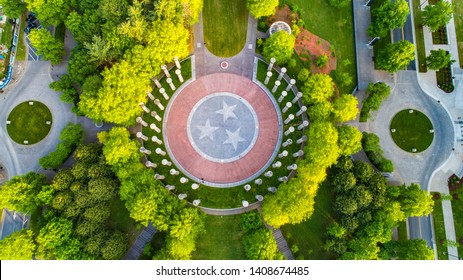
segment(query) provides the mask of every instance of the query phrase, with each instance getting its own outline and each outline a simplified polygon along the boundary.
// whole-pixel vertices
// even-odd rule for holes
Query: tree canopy
[[[384,37],[391,29],[398,28],[403,26],[406,20],[407,16],[410,12],[408,4],[405,0],[398,0],[393,2],[389,0],[377,8],[372,10],[372,21],[368,29],[368,35],[372,37]]]
[[[54,0],[25,0],[28,9],[36,13],[42,24],[51,25],[57,26],[57,25],[65,20],[71,9],[71,5],[72,1]]]
[[[34,211],[41,205],[41,201],[37,197],[41,190],[42,186],[46,184],[46,177],[42,174],[30,172],[27,174],[13,177],[4,184],[0,189],[0,207],[25,213]]]
[[[450,53],[445,50],[441,49],[437,49],[439,50],[432,50],[431,49],[430,54],[426,59],[427,65],[429,69],[435,70],[439,70],[440,69],[448,66],[455,62],[455,60],[452,60],[452,57]]]
[[[294,50],[295,37],[289,34],[284,31],[278,31],[272,35],[264,42],[263,51],[263,55],[268,61],[272,58],[276,58],[276,65],[283,65],[287,63],[291,58],[293,54]]]
[[[274,15],[279,2],[278,0],[246,0],[246,5],[251,14],[256,18],[258,18],[266,16],[266,17]]]
[[[18,18],[25,12],[26,8],[24,4],[21,0],[0,0],[0,6],[2,6],[2,10],[5,15],[12,18]]]
[[[62,59],[65,53],[64,48],[64,43],[54,38],[54,37],[45,27],[40,29],[34,29],[30,32],[29,37],[32,45],[36,48],[39,55],[43,55],[45,59],[50,60],[52,64],[58,64]]]
[[[322,73],[318,73],[310,76],[304,84],[304,87],[302,88],[303,94],[303,98],[304,102],[308,105],[313,103],[327,101],[333,96],[334,92],[334,84],[332,78],[328,75]]]
[[[451,19],[453,15],[453,11],[452,2],[443,1],[438,1],[433,5],[427,5],[422,12],[422,23],[430,28],[431,31],[434,32],[438,30],[441,27],[445,26]]]
[[[17,231],[12,234],[4,239],[0,241],[0,260],[31,260],[35,252],[36,246],[33,239],[33,234],[32,230],[24,230]]]
[[[415,57],[415,46],[408,41],[403,40],[396,43],[389,44],[382,50],[381,50],[376,58],[376,64],[379,69],[385,70],[391,73],[397,72],[398,70],[405,69]]]

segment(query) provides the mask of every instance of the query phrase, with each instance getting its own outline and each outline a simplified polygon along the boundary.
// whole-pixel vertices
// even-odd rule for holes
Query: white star
[[[223,104],[222,109],[216,111],[216,113],[224,115],[223,116],[223,120],[224,122],[229,118],[237,118],[234,112],[233,112],[236,106],[237,105],[228,106],[223,100]]]
[[[219,128],[220,127],[214,127],[210,125],[210,121],[208,118],[204,126],[197,126],[198,129],[201,130],[201,133],[199,138],[200,140],[206,137],[207,137],[211,140],[214,141],[213,136],[213,132]]]
[[[234,132],[232,132],[228,130],[226,130],[228,137],[223,144],[232,144],[235,150],[236,151],[238,143],[240,142],[244,142],[247,141],[243,138],[239,136],[240,130],[240,128],[239,128]]]

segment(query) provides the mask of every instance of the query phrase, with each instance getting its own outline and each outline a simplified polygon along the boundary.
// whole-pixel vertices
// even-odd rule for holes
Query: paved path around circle
[[[166,111],[164,121],[165,132],[164,137],[167,148],[178,167],[197,181],[212,186],[228,187],[238,185],[257,177],[270,163],[277,151],[281,140],[281,119],[270,97],[257,85],[248,79],[234,74],[217,73],[199,78],[173,97]],[[217,121],[213,119],[214,115],[221,118],[221,114],[214,113],[189,122],[190,113],[202,99],[218,92],[232,93],[246,100],[255,112],[258,120],[257,139],[253,147],[240,158],[230,162],[218,162],[212,161],[197,151],[190,141],[187,132],[200,133],[199,127],[203,128],[206,126],[205,119],[215,121],[207,124],[211,126],[216,125]],[[220,128],[216,127],[212,139],[202,133],[203,139],[199,139],[198,134],[193,142],[208,141],[214,146]],[[232,130],[243,124],[238,122]],[[223,141],[221,142],[228,147],[233,146]],[[240,135],[245,138],[245,133]]]

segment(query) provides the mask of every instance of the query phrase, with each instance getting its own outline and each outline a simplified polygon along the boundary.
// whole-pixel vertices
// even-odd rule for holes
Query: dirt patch
[[[299,18],[299,17],[297,13],[292,13],[292,12],[288,6],[289,5],[286,5],[282,8],[277,10],[275,14],[267,19],[267,23],[269,26],[273,23],[277,21],[281,21],[285,22],[290,26],[292,26],[292,20],[296,20],[296,22]]]
[[[295,50],[301,60],[307,61],[310,59],[312,62],[311,73],[322,73],[329,74],[331,71],[336,69],[336,58],[331,51],[329,42],[319,37],[305,29],[301,27],[301,31],[296,40],[295,45]],[[321,68],[316,66],[315,62],[318,57],[323,54],[327,55],[329,59],[326,65]]]

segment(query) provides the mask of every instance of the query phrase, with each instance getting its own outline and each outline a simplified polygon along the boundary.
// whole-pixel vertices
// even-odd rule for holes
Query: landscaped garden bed
[[[435,201],[433,211],[432,213],[435,237],[437,252],[439,260],[448,260],[448,256],[446,255],[447,249],[444,243],[446,239],[444,220],[443,215],[442,204],[440,198],[440,193],[432,193],[434,201]]]
[[[451,70],[451,66],[448,66],[436,71],[437,86],[442,90],[448,93],[450,93],[454,91],[454,86],[452,74]]]
[[[421,4],[419,0],[413,0],[413,8],[414,24],[416,39],[415,46],[416,44],[417,54],[418,64],[419,68],[419,72],[427,72],[426,56],[424,38],[423,27],[421,23],[422,13],[422,11],[420,7]]]
[[[445,27],[440,27],[437,31],[432,33],[433,44],[436,45],[438,45],[442,44],[444,45],[448,44],[447,31],[446,27],[444,26]]]

